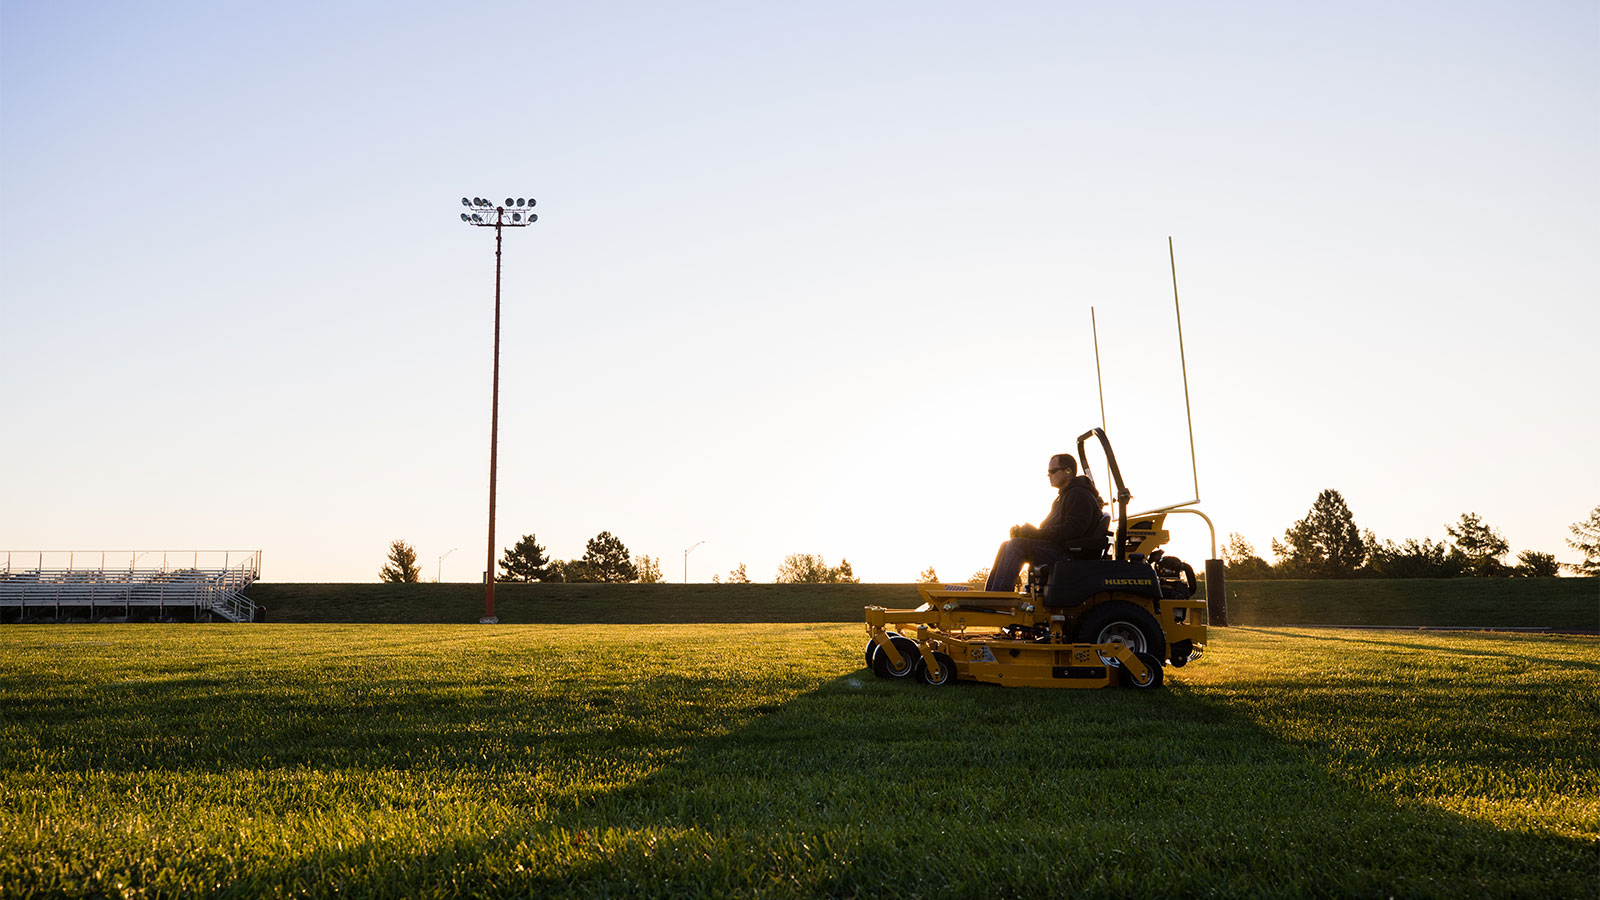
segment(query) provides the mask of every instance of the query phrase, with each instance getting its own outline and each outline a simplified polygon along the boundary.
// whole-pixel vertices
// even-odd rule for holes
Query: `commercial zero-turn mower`
[[[1197,598],[1194,568],[1158,548],[1170,538],[1163,526],[1167,512],[1127,516],[1128,493],[1104,430],[1096,427],[1076,440],[1083,473],[1093,478],[1084,451],[1087,438],[1098,437],[1115,489],[1116,527],[1113,535],[1109,513],[1101,517],[1100,537],[1072,550],[1074,559],[1030,568],[1025,588],[1021,592],[975,590],[965,585],[918,585],[924,603],[912,610],[866,607],[866,663],[879,678],[913,678],[940,687],[963,679],[1015,686],[1098,689],[1117,681],[1135,688],[1158,688],[1166,661],[1179,668],[1200,656],[1206,640],[1207,602]]]

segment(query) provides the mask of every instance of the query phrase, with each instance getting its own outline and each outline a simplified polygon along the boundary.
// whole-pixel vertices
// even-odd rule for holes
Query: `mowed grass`
[[[0,896],[574,896],[1101,897],[1154,896],[1588,897],[1600,891],[1600,640],[1570,637],[1219,629],[1205,659],[1169,674],[1165,690],[1041,691],[968,684],[940,689],[874,680],[862,667],[859,624],[620,626],[10,626],[0,645]]]

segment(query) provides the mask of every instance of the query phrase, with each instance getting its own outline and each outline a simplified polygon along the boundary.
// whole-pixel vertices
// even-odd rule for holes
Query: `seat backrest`
[[[1097,529],[1090,532],[1082,538],[1068,543],[1067,550],[1073,559],[1082,560],[1095,560],[1103,558],[1110,544],[1110,526],[1111,518],[1108,512],[1100,517]]]

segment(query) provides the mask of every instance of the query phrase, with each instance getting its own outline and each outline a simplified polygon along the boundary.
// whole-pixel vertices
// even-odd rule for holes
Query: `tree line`
[[[1553,577],[1563,568],[1584,576],[1600,575],[1600,505],[1584,520],[1569,526],[1574,537],[1566,543],[1584,556],[1582,563],[1559,564],[1553,554],[1524,549],[1511,564],[1504,559],[1510,548],[1503,535],[1474,512],[1463,513],[1456,523],[1444,526],[1448,540],[1436,542],[1430,539],[1381,540],[1370,530],[1359,529],[1347,504],[1337,489],[1322,490],[1306,516],[1286,529],[1283,540],[1273,539],[1270,546],[1277,562],[1267,563],[1241,534],[1231,533],[1223,554],[1229,577],[1240,579],[1376,577],[1380,578],[1515,577]]]
[[[525,534],[512,546],[506,549],[499,563],[496,581],[514,583],[658,583],[663,581],[659,558],[646,555],[633,556],[620,539],[605,530],[587,542],[584,556],[570,560],[553,559],[533,534]],[[796,552],[787,556],[779,566],[774,580],[779,583],[860,583],[848,560],[842,558],[838,566],[830,566],[821,555]],[[415,548],[402,539],[391,541],[387,563],[380,571],[380,581],[388,583],[414,583],[422,581]],[[724,576],[714,574],[711,582],[721,584],[751,583],[746,564],[741,562]]]

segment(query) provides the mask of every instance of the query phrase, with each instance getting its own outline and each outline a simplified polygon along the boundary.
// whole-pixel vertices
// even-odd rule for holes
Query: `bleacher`
[[[0,551],[0,623],[59,622],[215,621],[240,622],[261,621],[262,613],[243,593],[259,578],[261,555],[259,551],[204,551],[164,552]]]

